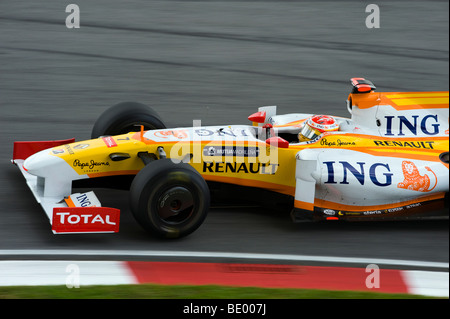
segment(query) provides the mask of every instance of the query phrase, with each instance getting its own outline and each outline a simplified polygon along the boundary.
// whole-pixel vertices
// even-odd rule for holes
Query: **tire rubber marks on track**
[[[103,29],[121,31],[142,32],[176,36],[185,36],[206,38],[226,40],[252,42],[282,45],[316,49],[356,52],[394,56],[444,61],[448,61],[448,52],[443,50],[412,48],[379,45],[375,46],[368,46],[363,44],[328,41],[273,37],[249,36],[233,34],[210,32],[172,30],[113,25],[105,25],[88,22],[83,22],[83,27],[99,28]],[[0,20],[47,24],[52,25],[59,25],[62,23],[58,20],[12,17],[4,17],[0,16]]]

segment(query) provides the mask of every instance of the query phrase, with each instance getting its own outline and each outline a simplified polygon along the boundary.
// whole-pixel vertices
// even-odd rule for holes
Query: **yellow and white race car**
[[[285,195],[292,204],[291,214],[293,221],[395,219],[448,217],[449,172],[449,92],[398,92],[378,93],[372,82],[361,78],[352,78],[352,91],[346,100],[350,118],[319,114],[307,114],[301,113],[278,115],[276,106],[260,107],[257,112],[249,116],[252,125],[202,126],[195,121],[193,127],[167,128],[154,110],[142,104],[133,102],[120,103],[105,111],[95,123],[90,140],[80,141],[71,140],[36,142],[15,142],[12,162],[19,167],[35,197],[47,214],[54,233],[115,232],[119,231],[120,213],[118,209],[103,207],[94,192],[73,193],[72,188],[78,185],[108,185],[129,187],[131,211],[139,224],[154,235],[165,237],[181,237],[190,234],[200,226],[208,213],[210,202],[209,183],[232,184]]]

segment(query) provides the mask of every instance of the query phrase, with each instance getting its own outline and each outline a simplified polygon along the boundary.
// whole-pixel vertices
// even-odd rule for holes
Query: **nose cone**
[[[49,177],[57,177],[61,178],[65,175],[72,175],[73,171],[67,163],[63,159],[56,156],[51,155],[51,151],[48,149],[36,153],[29,157],[24,161],[23,168],[29,173],[36,176],[48,178]]]
[[[77,174],[72,168],[63,158],[53,155],[54,153],[52,149],[47,149],[34,154],[27,158],[23,163],[23,167],[29,174],[43,178],[43,179],[39,185],[39,180],[35,186],[37,191],[42,193],[43,197],[53,197],[62,198],[71,194],[72,181],[76,179],[85,178]]]
[[[26,159],[24,162],[23,167],[27,172],[33,175],[42,177],[46,177],[52,169],[57,162],[57,158],[49,154],[49,150],[45,150],[34,154]]]

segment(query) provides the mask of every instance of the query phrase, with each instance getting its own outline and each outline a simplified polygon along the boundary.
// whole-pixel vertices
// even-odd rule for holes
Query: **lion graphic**
[[[409,161],[402,161],[402,169],[404,177],[404,181],[399,183],[398,183],[397,187],[411,190],[423,192],[427,192],[431,191],[436,187],[437,181],[437,175],[428,167],[424,168],[434,174],[436,182],[434,186],[430,189],[431,182],[429,176],[425,174],[426,175],[421,176],[417,167],[413,162]]]

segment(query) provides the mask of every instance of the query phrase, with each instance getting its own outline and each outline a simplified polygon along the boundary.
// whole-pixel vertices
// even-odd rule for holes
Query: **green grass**
[[[425,298],[427,297],[407,294],[391,294],[371,292],[335,291],[296,289],[280,289],[248,287],[199,286],[169,286],[149,284],[144,284],[140,285],[89,286],[84,286],[70,289],[65,286],[39,286],[27,287],[23,286],[11,287],[0,287],[0,299],[412,299]]]

